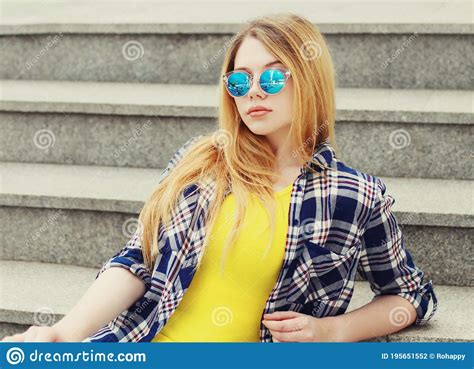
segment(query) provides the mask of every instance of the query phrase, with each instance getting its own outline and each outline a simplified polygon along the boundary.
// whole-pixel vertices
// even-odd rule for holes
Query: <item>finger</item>
[[[298,330],[302,329],[301,318],[299,317],[297,318],[282,320],[267,321],[265,320],[261,322],[269,329],[273,331],[284,332],[289,332]]]
[[[305,315],[300,313],[292,311],[279,311],[269,314],[264,314],[264,319],[267,320],[278,320],[289,319],[303,315]]]
[[[273,330],[272,335],[274,341],[275,339],[279,342],[297,342],[304,341],[303,338],[301,331],[285,332],[274,331]]]
[[[51,331],[49,330],[39,330],[33,340],[35,342],[49,342],[53,341],[54,337]]]
[[[24,342],[33,342],[37,334],[37,328],[32,326],[24,333]]]
[[[22,334],[17,334],[10,336],[5,337],[4,340],[1,341],[6,342],[23,342],[24,340],[24,333],[20,333]]]

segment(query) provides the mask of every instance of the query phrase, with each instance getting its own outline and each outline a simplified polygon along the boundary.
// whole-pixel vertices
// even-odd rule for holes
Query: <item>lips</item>
[[[272,111],[272,110],[260,105],[258,106],[252,107],[248,109],[247,114],[249,114],[253,112],[259,112],[268,111],[266,112]]]

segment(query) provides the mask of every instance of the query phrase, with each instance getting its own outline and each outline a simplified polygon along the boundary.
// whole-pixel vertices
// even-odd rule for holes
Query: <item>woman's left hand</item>
[[[325,342],[336,341],[337,333],[337,328],[334,323],[336,322],[335,317],[317,318],[304,314],[292,311],[279,311],[269,314],[265,314],[262,322],[270,331],[273,338],[273,342]]]

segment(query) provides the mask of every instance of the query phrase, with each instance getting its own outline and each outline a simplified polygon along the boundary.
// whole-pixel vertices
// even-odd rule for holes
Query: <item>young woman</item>
[[[336,157],[334,132],[335,114],[335,77],[330,52],[320,31],[305,18],[286,13],[257,18],[242,27],[226,52],[220,84],[219,129],[212,133],[191,138],[172,157],[140,214],[140,227],[130,241],[102,267],[94,282],[72,311],[52,327],[30,327],[27,332],[4,339],[10,341],[118,341],[122,342],[215,341],[303,342],[308,341],[360,341],[392,333],[412,324],[425,324],[436,312],[437,302],[431,280],[426,282],[423,271],[415,266],[391,207],[394,202],[380,178],[349,167]],[[344,314],[352,297],[357,271],[367,280],[377,297],[363,307]]]

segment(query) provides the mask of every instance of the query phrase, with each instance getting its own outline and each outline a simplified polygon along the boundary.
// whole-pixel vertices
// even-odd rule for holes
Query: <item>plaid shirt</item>
[[[405,247],[405,238],[391,209],[395,199],[386,192],[386,186],[378,177],[361,172],[349,167],[335,157],[334,150],[328,142],[323,142],[314,152],[313,159],[322,166],[313,173],[303,166],[298,177],[294,182],[290,203],[288,229],[284,262],[272,291],[267,299],[263,313],[291,310],[317,317],[333,316],[343,314],[346,310],[352,297],[356,272],[369,281],[372,291],[377,295],[385,294],[403,296],[415,307],[417,314],[415,325],[423,325],[433,316],[437,308],[437,300],[431,280],[424,281],[424,272],[416,267],[409,252]],[[139,238],[137,232],[120,251],[104,264],[96,278],[111,266],[125,268],[142,280],[146,286],[146,293],[126,310],[83,342],[148,342],[161,330],[180,302],[194,275],[193,267],[196,263],[203,244],[205,219],[214,193],[215,182],[209,180],[200,186],[190,183],[181,194],[172,216],[171,226],[165,230],[160,224],[158,239],[159,253],[152,272],[144,265]],[[176,165],[193,142],[204,135],[200,135],[189,140],[175,152],[158,181],[162,181]],[[273,342],[269,331],[261,322],[260,327],[260,342]],[[433,306],[428,317],[429,305]]]

